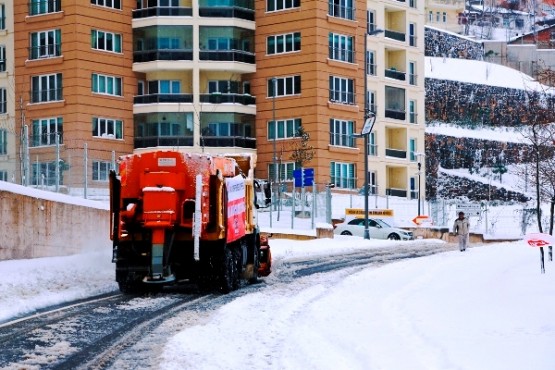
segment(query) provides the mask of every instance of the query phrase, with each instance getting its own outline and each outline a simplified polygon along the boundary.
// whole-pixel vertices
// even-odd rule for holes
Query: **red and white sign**
[[[429,216],[425,215],[419,215],[421,216],[417,216],[411,220],[411,221],[417,225],[425,225],[423,224],[429,225],[433,224],[433,221]]]
[[[228,243],[236,240],[244,236],[246,232],[246,210],[245,206],[246,202],[245,195],[245,186],[244,179],[239,175],[232,178],[226,178],[225,180],[227,191],[227,237],[226,239]]]
[[[555,244],[555,236],[543,233],[529,233],[524,236],[524,240],[526,241],[529,246],[535,247],[554,246]]]

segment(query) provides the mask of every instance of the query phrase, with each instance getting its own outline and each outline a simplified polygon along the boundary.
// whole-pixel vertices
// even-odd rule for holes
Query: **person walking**
[[[461,252],[465,251],[468,245],[469,235],[469,222],[467,218],[465,218],[464,212],[459,212],[458,217],[455,221],[453,227],[453,233],[458,236],[458,240],[459,248]]]

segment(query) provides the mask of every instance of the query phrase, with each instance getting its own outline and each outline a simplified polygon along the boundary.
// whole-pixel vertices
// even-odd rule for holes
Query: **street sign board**
[[[422,225],[426,224],[429,225],[433,224],[433,220],[427,215],[419,215],[421,216],[417,216],[411,220],[411,221],[417,225]]]
[[[463,212],[468,216],[479,216],[481,211],[481,207],[480,204],[472,203],[460,203],[456,205],[456,213]]]
[[[395,212],[391,209],[369,209],[368,212],[368,216],[379,217],[377,218],[388,217],[393,217]],[[364,209],[354,208],[347,208],[346,207],[345,212],[346,217],[352,216],[350,217],[360,218],[364,217]]]
[[[293,171],[294,182],[294,186],[296,187],[300,187],[313,186],[314,180],[314,168],[305,168],[301,169],[297,169]]]

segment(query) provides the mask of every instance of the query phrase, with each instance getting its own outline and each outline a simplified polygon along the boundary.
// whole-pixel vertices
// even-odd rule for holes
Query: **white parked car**
[[[390,225],[385,221],[381,219],[369,218],[368,221],[368,227],[370,239],[408,240],[414,239],[413,233]],[[333,234],[342,235],[351,235],[364,237],[365,222],[365,218],[356,218],[346,222],[337,224]]]

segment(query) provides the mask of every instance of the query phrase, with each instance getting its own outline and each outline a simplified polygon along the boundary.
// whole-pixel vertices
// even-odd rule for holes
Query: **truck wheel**
[[[220,265],[221,269],[220,276],[220,291],[225,294],[226,294],[233,290],[234,276],[234,270],[236,270],[236,265],[234,260],[232,251],[226,246],[223,251],[222,256],[221,264]]]

